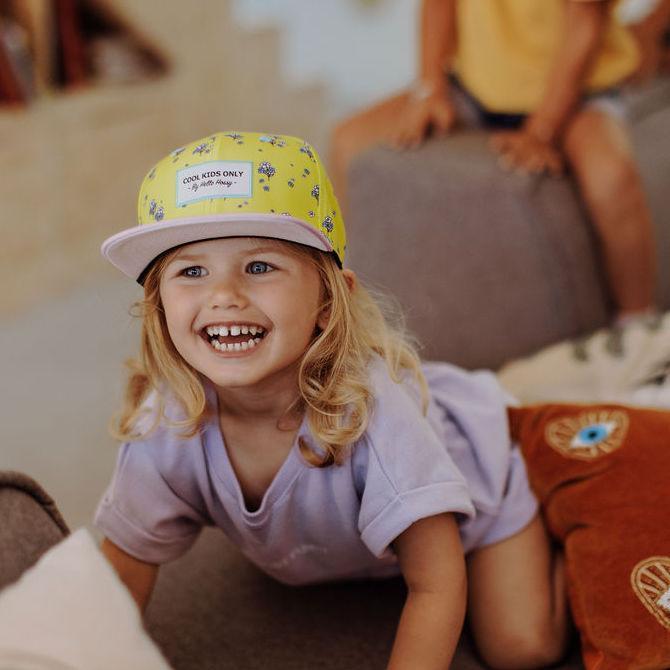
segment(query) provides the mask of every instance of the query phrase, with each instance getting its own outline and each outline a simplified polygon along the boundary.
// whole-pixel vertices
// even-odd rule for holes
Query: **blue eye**
[[[595,423],[583,427],[574,437],[571,444],[572,447],[585,447],[597,445],[605,440],[611,435],[615,428],[615,424],[610,422],[603,422],[601,423]]]
[[[180,274],[187,277],[196,278],[202,277],[206,273],[205,269],[201,266],[190,266],[182,270]]]
[[[251,274],[261,274],[269,272],[273,270],[272,266],[265,262],[259,261],[255,261],[250,263],[247,267],[247,271]]]
[[[607,455],[623,446],[627,434],[629,423],[628,413],[620,409],[611,409],[604,407],[596,407],[573,415],[561,416],[549,422],[546,427],[545,434],[548,445],[565,457],[583,460],[595,459]]]

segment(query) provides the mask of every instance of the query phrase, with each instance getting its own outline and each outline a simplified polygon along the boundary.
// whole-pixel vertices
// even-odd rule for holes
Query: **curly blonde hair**
[[[428,396],[427,385],[421,369],[416,343],[406,331],[401,313],[395,302],[381,293],[371,291],[358,282],[350,288],[344,274],[331,255],[306,246],[285,242],[297,254],[309,259],[317,267],[322,285],[322,309],[328,312],[327,326],[317,333],[302,356],[298,378],[299,392],[311,432],[318,442],[321,453],[317,453],[303,442],[299,443],[302,456],[313,466],[322,467],[343,463],[348,448],[365,432],[374,398],[369,379],[369,364],[375,354],[385,360],[391,378],[399,384],[409,373],[418,383],[425,409]],[[169,336],[159,290],[161,273],[177,252],[173,250],[156,261],[147,274],[144,284],[144,298],[133,305],[142,320],[140,357],[125,362],[129,372],[122,408],[112,419],[109,432],[120,441],[136,440],[152,431],[163,420],[183,430],[183,437],[191,437],[198,432],[209,411],[200,373],[182,359]],[[136,430],[144,411],[143,403],[151,391],[155,391],[158,402],[151,426]],[[166,390],[182,405],[186,419],[179,421],[168,421],[164,414]]]

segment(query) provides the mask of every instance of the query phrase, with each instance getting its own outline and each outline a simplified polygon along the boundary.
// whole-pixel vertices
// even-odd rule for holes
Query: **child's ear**
[[[317,320],[316,324],[319,330],[320,331],[324,331],[328,323],[330,315],[330,310],[323,309],[320,313]]]
[[[343,268],[342,273],[350,293],[353,293],[357,285],[357,278],[353,270]],[[317,325],[320,330],[324,330],[328,323],[330,316],[330,309],[324,309],[319,315],[317,321]]]

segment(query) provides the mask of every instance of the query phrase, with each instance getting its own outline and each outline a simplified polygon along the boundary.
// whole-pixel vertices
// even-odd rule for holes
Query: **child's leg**
[[[565,582],[562,555],[552,556],[548,538],[540,518],[536,516],[523,530],[509,538],[474,551],[468,556],[469,621],[477,646],[485,662],[493,668],[520,670],[527,668],[543,668],[559,660],[565,652],[568,632]]]
[[[370,147],[388,138],[392,131],[398,126],[399,122],[406,110],[409,94],[405,92],[383,101],[347,119],[339,124],[333,132],[329,153],[329,171],[336,195],[342,210],[346,212],[346,200],[347,172],[353,159]]]
[[[567,127],[564,137],[564,151],[577,179],[583,197],[601,243],[609,284],[619,315],[623,315],[653,309],[655,305],[656,261],[653,231],[650,214],[626,129],[622,122],[610,114],[594,108],[585,107],[575,115]]]

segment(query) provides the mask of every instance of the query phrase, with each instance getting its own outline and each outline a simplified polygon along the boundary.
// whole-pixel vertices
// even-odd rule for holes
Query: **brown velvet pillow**
[[[587,668],[597,670],[670,669],[670,412],[611,405],[542,405],[528,408],[510,408],[509,413],[512,436],[520,445],[526,461],[531,486],[539,498],[550,533],[563,544],[566,556],[569,597],[572,613],[581,637],[583,659]]]

